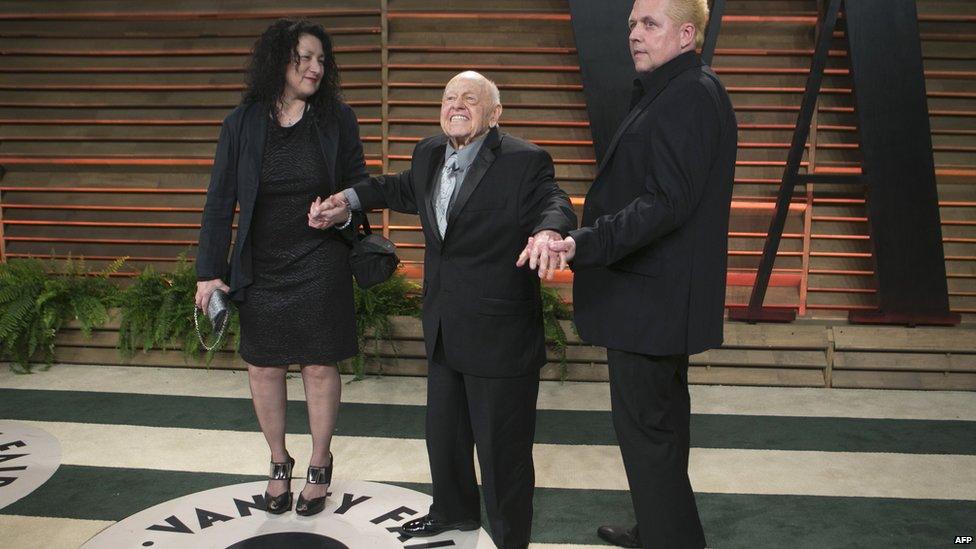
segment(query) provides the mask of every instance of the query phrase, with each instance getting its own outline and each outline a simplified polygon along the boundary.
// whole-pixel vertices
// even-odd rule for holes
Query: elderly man
[[[636,0],[629,19],[629,46],[638,76],[630,112],[615,135],[586,198],[581,228],[549,248],[564,255],[574,269],[574,305],[576,326],[582,339],[607,348],[613,420],[631,491],[638,528],[600,527],[598,534],[610,542],[627,547],[704,548],[705,540],[688,474],[690,403],[688,389],[688,356],[722,344],[727,252],[727,235],[737,141],[737,126],[732,106],[723,85],[694,51],[702,42],[708,11],[706,0]]]
[[[311,206],[310,225],[321,228],[346,219],[349,210],[388,207],[398,211],[419,214],[425,240],[423,324],[428,362],[426,435],[433,487],[433,501],[428,515],[402,524],[401,533],[411,536],[431,536],[450,529],[471,530],[480,526],[480,506],[472,452],[477,447],[487,515],[493,539],[500,548],[526,547],[530,537],[534,475],[532,456],[539,368],[546,362],[539,279],[531,270],[516,267],[515,256],[534,254],[532,268],[538,268],[540,277],[550,276],[556,261],[536,264],[540,255],[548,255],[547,241],[557,240],[576,227],[576,218],[566,194],[556,186],[551,156],[538,147],[501,132],[497,126],[502,109],[497,87],[483,76],[471,71],[458,74],[447,84],[442,97],[440,121],[444,134],[422,140],[414,149],[410,170],[372,179]],[[522,249],[529,236],[533,237],[533,249]]]

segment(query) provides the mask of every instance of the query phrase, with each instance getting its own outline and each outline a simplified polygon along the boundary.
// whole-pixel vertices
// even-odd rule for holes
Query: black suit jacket
[[[411,168],[397,175],[382,176],[353,186],[364,208],[386,207],[419,215],[425,238],[423,321],[427,354],[430,359],[440,332],[448,366],[462,372],[487,377],[506,377],[530,374],[546,362],[539,279],[533,270],[515,267],[515,261],[530,235],[547,228],[564,235],[576,226],[576,217],[566,194],[555,184],[552,160],[545,150],[494,129],[490,129],[460,188],[448,216],[448,227],[443,240],[438,232],[434,212],[432,189],[441,176],[447,137],[442,135],[425,139],[414,148]]]
[[[255,102],[239,105],[224,119],[218,142],[203,214],[196,265],[198,280],[222,279],[230,286],[232,298],[243,301],[246,287],[252,282],[251,245],[248,237],[262,166],[267,128],[270,121],[268,104]],[[346,104],[338,104],[336,113],[325,121],[313,118],[325,162],[329,170],[334,188],[323,188],[321,196],[325,197],[358,181],[368,177],[355,113]],[[228,262],[235,207],[238,203],[240,207],[237,236]],[[346,231],[351,233],[356,229],[349,227]]]
[[[693,51],[680,55],[643,78],[645,94],[618,129],[586,198],[581,229],[571,233],[578,246],[573,264],[575,321],[581,338],[591,343],[614,349],[652,355],[693,354],[722,344],[727,258],[727,235],[737,143],[737,126],[732,106],[721,82]]]

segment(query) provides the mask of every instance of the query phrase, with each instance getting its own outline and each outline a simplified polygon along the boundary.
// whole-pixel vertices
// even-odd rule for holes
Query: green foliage
[[[14,260],[0,264],[0,357],[15,361],[14,370],[30,373],[30,360],[39,353],[48,365],[53,362],[55,337],[65,322],[77,321],[85,336],[108,320],[110,307],[120,307],[120,320],[118,346],[123,356],[131,356],[139,349],[146,352],[152,349],[182,349],[188,358],[198,356],[203,352],[194,327],[194,299],[197,281],[193,265],[182,255],[174,270],[168,273],[157,272],[151,265],[140,273],[123,292],[108,278],[125,263],[125,258],[118,259],[103,271],[91,273],[81,260],[67,260],[61,269],[37,260]],[[366,356],[378,356],[382,341],[392,341],[392,316],[419,316],[421,311],[420,287],[398,272],[386,282],[365,290],[354,285],[357,336],[361,353],[351,359],[351,366],[357,380],[364,377]],[[559,321],[571,318],[570,308],[555,289],[545,286],[542,290],[543,315],[547,343],[559,355],[562,379],[567,375],[566,334]],[[228,332],[233,334],[233,350],[239,347],[239,320],[236,309],[232,309]],[[208,320],[200,323],[204,338],[210,342],[214,339]],[[206,353],[207,364],[211,362],[216,352],[228,346],[226,336],[218,349]]]
[[[559,322],[561,320],[568,320],[573,317],[569,306],[554,287],[543,286],[541,290],[543,317],[546,341],[549,346],[557,353],[560,363],[560,379],[564,382],[568,374],[568,366],[566,354],[567,346],[567,337],[565,331]]]
[[[92,330],[103,325],[109,318],[108,309],[117,303],[119,291],[109,279],[124,264],[125,258],[119,258],[101,272],[91,272],[82,261],[68,258],[59,270],[56,264],[33,260],[13,260],[0,264],[0,357],[10,358],[17,364],[11,368],[21,373],[31,373],[30,361],[38,352],[48,366],[54,361],[54,341],[63,323],[77,320],[84,335],[89,338]]]
[[[131,356],[139,348],[146,352],[155,348],[167,349],[181,348],[188,358],[198,356],[203,350],[196,333],[194,323],[194,300],[197,280],[193,266],[182,255],[174,270],[168,273],[161,273],[149,266],[140,273],[122,295],[120,307],[121,313],[118,345],[123,356]],[[239,322],[236,309],[232,309],[228,332],[235,333],[234,344],[235,350],[239,342]],[[210,322],[201,318],[201,333],[209,342],[216,336],[210,332]],[[206,353],[207,365],[211,362],[216,352],[227,346],[226,336],[218,348]]]
[[[368,342],[373,341],[373,356],[378,355],[380,343],[385,340],[392,340],[392,329],[391,316],[419,316],[421,308],[420,288],[400,273],[395,273],[389,280],[365,290],[354,284],[354,294],[356,314],[356,326],[360,353],[351,359],[352,368],[357,380],[364,378]]]

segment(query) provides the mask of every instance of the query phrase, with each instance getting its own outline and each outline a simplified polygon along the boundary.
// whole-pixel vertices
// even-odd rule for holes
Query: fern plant
[[[392,316],[419,316],[421,308],[421,300],[419,296],[419,287],[400,273],[395,273],[391,278],[382,283],[365,290],[354,284],[357,335],[360,353],[350,360],[356,381],[364,378],[368,344],[372,342],[373,351],[370,356],[377,357],[381,341],[392,341]]]
[[[572,316],[569,306],[554,287],[543,286],[541,290],[543,318],[546,341],[548,346],[555,351],[559,359],[561,381],[565,381],[568,374],[567,349],[567,336],[559,320],[570,320]]]
[[[193,267],[182,254],[175,269],[168,273],[157,272],[152,266],[146,267],[135,279],[122,295],[120,305],[121,311],[118,346],[123,356],[132,356],[138,348],[146,352],[156,347],[165,350],[181,348],[187,358],[199,356],[202,351],[194,326],[194,300],[197,279]],[[228,332],[234,333],[234,347],[236,351],[239,341],[239,323],[235,308],[229,321]],[[210,332],[209,322],[203,320],[200,324],[202,335],[209,340],[216,336]],[[205,354],[208,366],[216,353],[227,346],[226,337],[217,348]]]
[[[126,258],[119,258],[99,273],[90,271],[83,261],[68,258],[60,269],[54,264],[32,259],[10,261],[0,264],[0,356],[13,360],[11,367],[19,373],[31,373],[31,360],[39,353],[47,368],[54,361],[55,337],[65,322],[77,321],[84,335],[90,337],[92,330],[103,325],[109,318],[108,310],[118,302],[119,290],[108,277],[119,270]]]

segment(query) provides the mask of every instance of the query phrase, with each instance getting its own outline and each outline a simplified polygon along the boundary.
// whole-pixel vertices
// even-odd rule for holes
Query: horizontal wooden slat
[[[128,155],[68,156],[50,155],[0,154],[0,165],[9,166],[39,166],[60,165],[83,166],[165,166],[172,167],[213,166],[213,156],[179,158],[170,155],[151,157]],[[376,167],[382,167],[382,160],[369,158],[365,161],[367,166]]]
[[[10,12],[0,13],[0,21],[167,21],[208,20],[263,19],[276,19],[282,17],[334,17],[379,16],[382,12],[377,9],[296,9],[278,8],[273,10],[223,10],[211,11],[207,10],[191,11],[187,10],[147,11],[92,11],[88,12],[78,11],[42,12],[24,13]]]
[[[880,350],[909,352],[914,351],[922,351],[952,353],[976,353],[976,329],[962,329],[946,330],[935,328],[861,327],[855,328],[841,326],[834,329],[835,345],[837,350],[856,351],[873,351]]]
[[[971,373],[905,372],[850,371],[840,370],[833,373],[832,386],[840,388],[864,388],[926,390],[976,390],[976,374]]]
[[[142,119],[110,119],[90,118],[86,119],[76,118],[61,119],[55,118],[48,119],[0,119],[0,125],[52,125],[56,126],[77,125],[88,125],[97,126],[108,125],[131,126],[221,126],[222,120],[216,119],[166,119],[162,118]],[[376,118],[359,118],[359,125],[370,125],[381,124],[383,120]]]
[[[872,352],[837,351],[834,356],[834,369],[885,371],[907,371],[922,372],[926,371],[943,372],[965,372],[976,373],[976,354],[924,353]]]
[[[751,368],[701,367],[691,366],[689,370],[689,382],[695,384],[776,386],[787,387],[825,387],[824,374],[818,370],[802,370],[782,368]]]
[[[0,66],[0,73],[17,74],[204,74],[227,73],[244,73],[246,69],[243,65],[239,66],[224,66],[214,65],[208,66],[198,65],[186,66],[92,66],[54,67],[37,67],[33,66],[21,67]],[[344,64],[341,68],[343,72],[358,71],[379,71],[382,67],[377,64]]]
[[[208,84],[169,83],[151,84],[138,83],[116,84],[88,83],[43,84],[35,83],[25,83],[16,85],[0,84],[0,91],[83,91],[116,92],[126,93],[131,92],[160,92],[183,91],[240,91],[244,89],[244,84],[222,84],[218,83]],[[380,88],[381,82],[342,82],[342,88],[346,90]]]

